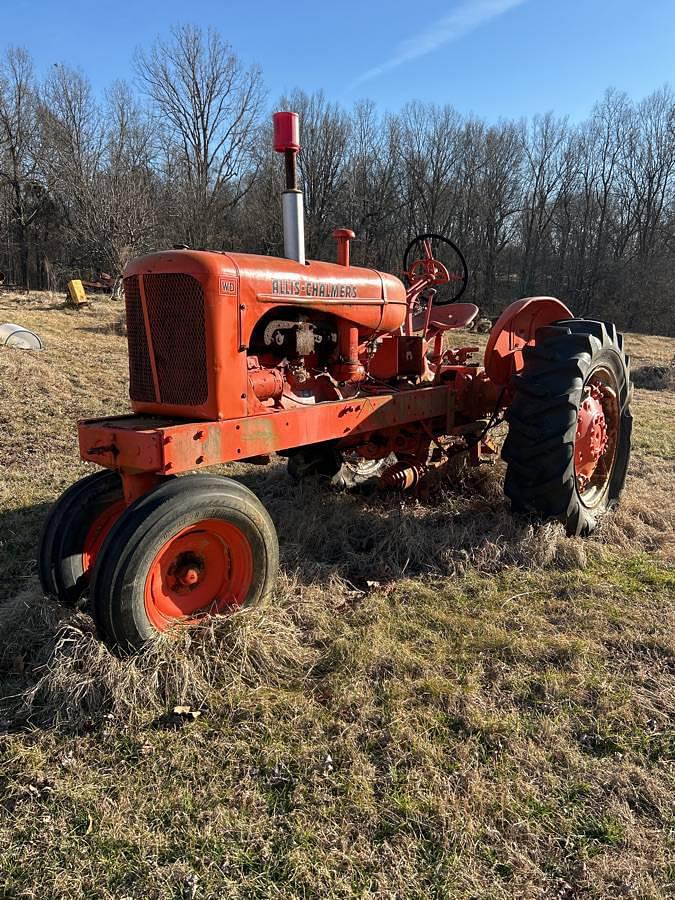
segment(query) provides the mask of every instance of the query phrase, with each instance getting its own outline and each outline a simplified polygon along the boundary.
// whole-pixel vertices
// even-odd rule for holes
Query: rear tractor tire
[[[74,604],[81,598],[89,586],[98,554],[108,532],[125,507],[121,477],[116,472],[101,470],[78,481],[65,491],[53,506],[43,528],[39,543],[38,572],[41,585],[45,594],[65,604]]]
[[[355,490],[364,485],[375,482],[383,471],[396,461],[392,454],[384,459],[366,459],[353,452],[342,453],[329,443],[299,448],[288,453],[288,474],[298,482],[315,475],[338,490]]]
[[[534,346],[525,348],[523,370],[512,378],[513,399],[505,415],[510,428],[501,453],[507,467],[504,489],[512,504],[513,511],[562,521],[569,535],[587,535],[594,530],[602,514],[617,503],[624,485],[630,454],[632,419],[630,408],[632,390],[629,359],[623,351],[623,340],[613,324],[581,319],[560,320],[537,331]]]
[[[194,624],[211,614],[223,614],[264,602],[274,588],[279,562],[277,535],[268,513],[255,495],[243,485],[229,478],[201,473],[176,479],[155,489],[128,507],[108,534],[97,563],[91,593],[94,616],[100,632],[109,645],[123,652],[134,652],[174,624]]]
[[[396,462],[395,455],[389,454],[385,459],[368,459],[360,457],[356,454],[345,454],[340,469],[330,482],[335,488],[347,491],[352,490],[357,490],[362,487],[366,490],[372,485],[379,484],[379,480],[382,473]]]
[[[296,448],[288,452],[287,470],[290,477],[296,482],[300,482],[307,478],[317,476],[323,480],[330,481],[339,473],[342,465],[342,457],[339,451],[335,449],[331,442],[325,442]]]

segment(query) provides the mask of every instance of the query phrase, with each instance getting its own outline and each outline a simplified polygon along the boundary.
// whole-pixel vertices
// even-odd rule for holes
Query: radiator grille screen
[[[131,276],[124,279],[124,287],[126,310],[129,358],[130,386],[130,396],[132,400],[150,402],[155,400],[155,395],[150,358],[148,350],[142,306],[141,302],[138,276]]]
[[[190,275],[168,273],[142,275],[147,312],[160,396],[156,397],[141,297],[139,276],[125,277],[124,286],[127,316],[130,380],[130,396],[132,400],[174,405],[195,406],[205,404],[208,399],[208,387],[204,306],[204,296],[200,283]]]
[[[196,279],[186,274],[162,273],[142,276],[157,371],[161,403],[194,406],[204,404],[208,399],[208,389],[204,303],[202,287]]]

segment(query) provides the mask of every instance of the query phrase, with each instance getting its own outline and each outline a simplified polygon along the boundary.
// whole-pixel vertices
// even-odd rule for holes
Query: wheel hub
[[[148,617],[157,630],[163,630],[173,621],[192,622],[209,613],[223,613],[241,605],[248,593],[253,576],[253,563],[250,546],[243,533],[233,525],[219,520],[205,520],[179,532],[165,543],[150,566],[145,585],[145,606]]]
[[[196,588],[200,583],[203,577],[204,571],[204,558],[194,553],[185,552],[179,554],[174,563],[171,564],[167,572],[167,580],[173,590],[178,591],[185,589],[190,590]]]
[[[585,387],[586,395],[580,406],[578,414],[575,447],[575,471],[581,490],[589,484],[598,467],[598,465],[608,446],[608,429],[603,402],[605,389],[600,385],[592,383]]]

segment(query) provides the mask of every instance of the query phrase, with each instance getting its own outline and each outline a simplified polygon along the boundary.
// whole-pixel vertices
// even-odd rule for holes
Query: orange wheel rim
[[[155,628],[161,632],[176,622],[192,623],[207,615],[233,611],[246,601],[253,580],[253,557],[249,541],[239,528],[230,523],[215,519],[207,519],[186,527],[168,540],[160,549],[149,568],[145,582],[144,597],[146,614]]]
[[[125,509],[126,505],[123,499],[109,505],[95,518],[85,538],[82,554],[82,567],[84,574],[90,576],[95,565],[98,554],[104,541],[113,525]]]
[[[584,393],[578,412],[574,451],[575,478],[582,502],[589,507],[597,505],[604,496],[611,480],[617,453],[619,422],[618,387],[614,376],[608,369],[600,368],[595,370],[584,386]]]

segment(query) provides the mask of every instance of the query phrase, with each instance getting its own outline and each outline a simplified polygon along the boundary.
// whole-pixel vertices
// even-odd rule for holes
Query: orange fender
[[[524,298],[509,304],[491,330],[485,353],[484,364],[487,375],[494,384],[500,387],[507,387],[512,376],[523,368],[523,347],[534,344],[537,329],[558,320],[573,318],[573,313],[557,298],[543,296]]]

